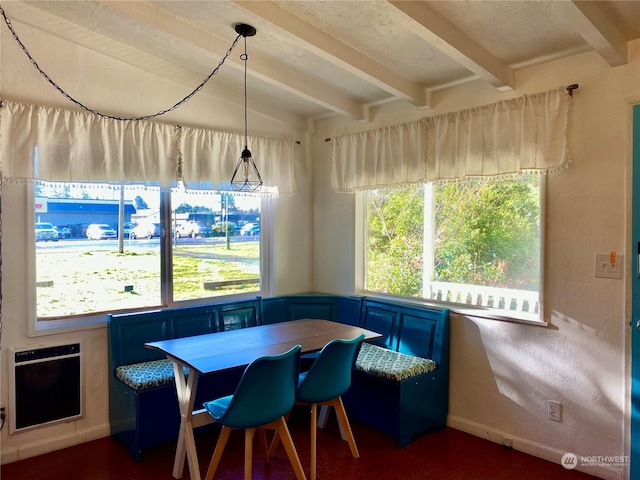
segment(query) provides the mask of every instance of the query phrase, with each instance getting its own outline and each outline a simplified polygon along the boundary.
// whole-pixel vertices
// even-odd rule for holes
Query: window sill
[[[37,337],[65,333],[102,328],[107,327],[106,314],[100,314],[96,315],[90,315],[79,317],[73,317],[51,320],[36,320],[34,327],[29,333],[28,337]]]
[[[133,309],[123,310],[57,318],[53,318],[50,320],[36,320],[35,324],[29,332],[29,337],[36,337],[102,328],[107,327],[107,317],[108,313],[118,313],[136,311],[144,311],[176,307],[218,303],[237,300],[251,299],[260,296],[260,291],[256,291],[238,294],[179,301],[175,302],[167,306],[150,306]]]
[[[523,312],[510,314],[510,312],[484,307],[479,307],[448,302],[430,300],[419,298],[394,295],[388,295],[372,292],[363,292],[360,294],[372,298],[377,298],[417,305],[418,306],[429,306],[450,309],[452,313],[459,315],[486,320],[490,320],[529,325],[539,327],[548,327],[549,323],[540,319],[538,314],[530,314]]]
[[[523,324],[541,327],[548,327],[549,323],[539,319],[537,314],[522,314],[518,316],[513,316],[502,312],[502,311],[479,307],[472,307],[453,305],[448,306],[454,313],[468,317],[471,317],[486,320],[491,320]]]

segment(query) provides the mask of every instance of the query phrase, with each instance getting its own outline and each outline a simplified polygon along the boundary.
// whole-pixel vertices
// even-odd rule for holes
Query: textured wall
[[[579,82],[580,88],[575,92],[569,129],[572,164],[568,169],[549,175],[547,197],[547,244],[545,304],[547,320],[551,322],[548,328],[454,315],[452,320],[450,404],[449,425],[498,442],[505,436],[512,437],[514,448],[558,462],[567,451],[579,455],[627,455],[625,419],[629,380],[627,371],[629,335],[626,280],[594,278],[594,254],[616,251],[631,259],[628,242],[630,211],[631,122],[632,102],[640,102],[640,42],[631,43],[630,64],[612,69],[596,54],[583,54],[518,71],[517,91],[502,94],[485,85],[473,82],[435,93],[435,108],[427,113],[397,102],[373,109],[374,125],[364,125],[342,119],[330,119],[319,122],[314,154],[315,168],[314,283],[316,290],[343,293],[356,291],[355,261],[358,250],[355,239],[356,195],[334,193],[330,190],[328,148],[321,139],[413,120],[429,114],[438,114],[491,103],[503,98],[546,90]],[[586,472],[617,480],[627,473],[621,466],[585,467]],[[565,407],[561,424],[547,419],[547,400],[561,401]]]
[[[108,435],[107,337],[105,323],[29,334],[35,312],[35,284],[30,281],[30,273],[35,268],[32,259],[33,246],[24,241],[33,225],[27,219],[34,215],[28,207],[29,202],[27,185],[5,182],[2,186],[2,226],[13,234],[1,238],[2,277],[11,281],[2,282],[2,316],[4,320],[1,341],[0,404],[9,405],[8,348],[82,341],[84,353],[84,395],[85,415],[83,419],[10,435],[6,427],[1,431],[0,442],[2,464]],[[171,105],[185,94],[184,87],[84,49],[24,25],[22,36],[33,52],[50,51],[47,61],[48,74],[89,106],[101,111],[125,116],[152,113]],[[311,290],[312,225],[312,189],[309,139],[305,133],[307,125],[300,129],[251,112],[250,135],[301,140],[296,157],[296,175],[301,192],[290,198],[282,198],[270,202],[268,207],[273,225],[263,225],[263,239],[267,246],[266,252],[277,266],[265,274],[274,279],[273,294],[302,292]],[[0,46],[2,97],[15,101],[70,108],[71,104],[46,82],[17,48],[9,33],[3,28]],[[201,92],[181,108],[161,118],[164,122],[237,132],[244,131],[243,107],[214,96],[215,87],[206,92]]]

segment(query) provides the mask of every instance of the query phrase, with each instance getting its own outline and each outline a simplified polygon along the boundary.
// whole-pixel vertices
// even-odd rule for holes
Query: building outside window
[[[108,312],[173,305],[177,302],[197,302],[210,298],[260,291],[260,198],[207,191],[186,191],[180,188],[163,189],[159,187],[121,186],[94,184],[37,182],[34,191],[34,224],[50,224],[58,235],[54,242],[34,233],[35,246],[37,319],[43,321]]]

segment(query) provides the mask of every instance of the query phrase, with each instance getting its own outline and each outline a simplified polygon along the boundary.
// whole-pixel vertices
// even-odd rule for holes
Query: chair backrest
[[[301,374],[296,394],[296,399],[303,402],[318,403],[336,398],[344,394],[351,385],[351,373],[364,338],[364,333],[351,340],[337,339],[326,344],[315,360],[308,372]]]
[[[235,428],[250,428],[266,424],[275,420],[289,412],[295,403],[295,393],[298,379],[301,345],[296,345],[288,351],[278,355],[261,357],[253,361],[245,370],[231,399],[225,414],[218,420],[220,424]]]

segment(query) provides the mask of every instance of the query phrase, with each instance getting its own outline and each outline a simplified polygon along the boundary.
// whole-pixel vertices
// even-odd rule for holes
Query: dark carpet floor
[[[340,439],[336,420],[332,417],[326,430],[320,430],[318,434],[318,480],[360,479],[365,480],[490,480],[575,480],[596,478],[574,470],[566,470],[558,463],[549,462],[450,428],[418,437],[408,446],[398,450],[392,438],[356,422],[352,425],[360,453],[360,459],[352,458],[347,443]],[[4,465],[0,469],[0,479],[5,480],[171,480],[175,443],[167,444],[145,451],[141,462],[135,463],[123,445],[108,438],[104,438],[36,457]],[[254,480],[291,480],[295,478],[283,448],[279,447],[275,457],[269,465],[265,465],[260,443],[256,441],[254,448],[253,476]],[[214,480],[240,480],[243,476],[243,432],[233,431]],[[288,423],[305,472],[309,476],[309,438],[307,410],[295,410]],[[218,435],[217,428],[195,434],[202,477],[203,479]],[[185,467],[183,479],[190,479],[188,468]]]

